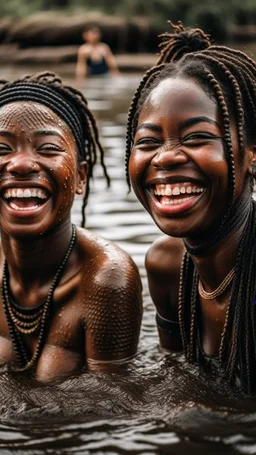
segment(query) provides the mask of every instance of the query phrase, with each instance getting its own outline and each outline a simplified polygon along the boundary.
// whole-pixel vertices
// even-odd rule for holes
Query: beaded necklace
[[[44,343],[47,324],[49,321],[50,309],[53,299],[53,294],[57,286],[75,243],[76,237],[76,229],[74,225],[72,227],[72,234],[70,242],[64,257],[57,271],[50,287],[49,292],[45,301],[33,308],[23,308],[16,303],[10,298],[9,273],[7,261],[4,262],[2,284],[2,297],[3,305],[8,326],[12,341],[13,348],[16,354],[20,364],[20,368],[15,368],[15,372],[22,372],[26,371],[34,366],[38,360]],[[37,333],[38,331],[38,339],[35,351],[31,358],[29,358],[25,344],[22,335],[31,335]]]
[[[200,350],[198,344],[198,338],[196,335],[200,332],[200,327],[198,322],[199,316],[199,312],[198,295],[202,289],[199,285],[200,283],[198,271],[194,265],[190,252],[185,250],[182,261],[180,272],[179,288],[178,307],[178,317],[181,331],[181,335],[184,353],[189,362],[199,361]],[[219,349],[219,365],[223,368],[225,362],[229,361],[227,344],[233,325],[235,317],[236,299],[240,286],[240,272],[242,264],[241,260],[243,248],[243,242],[240,243],[235,267],[229,273],[225,280],[225,286],[229,280],[228,286],[233,281],[229,299],[228,301],[223,329],[221,336],[221,341]],[[242,239],[246,237],[250,232],[249,227],[254,217],[254,204],[250,198],[246,224],[243,234]],[[244,212],[247,210],[248,204],[246,203],[243,208],[243,212],[242,216],[245,217]],[[220,286],[213,292],[215,293],[224,283],[222,282]],[[206,293],[206,299],[207,295],[212,293]]]
[[[205,291],[203,284],[199,278],[198,289],[198,291],[200,296],[207,300],[212,300],[224,293],[224,292],[230,284],[232,281],[235,275],[235,267],[233,267],[224,279],[220,284],[214,291],[210,292]]]

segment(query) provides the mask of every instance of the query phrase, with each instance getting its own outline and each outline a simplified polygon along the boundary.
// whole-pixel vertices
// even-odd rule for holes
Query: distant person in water
[[[114,56],[109,46],[101,41],[101,31],[97,26],[93,26],[88,28],[83,32],[82,36],[86,44],[81,45],[78,50],[76,70],[76,76],[78,80],[82,80],[86,78],[86,77],[104,75],[110,73],[111,75],[115,75],[119,73],[118,65]]]
[[[213,45],[208,35],[199,29],[184,29],[183,24],[174,25],[174,33],[165,33],[158,64],[147,72],[134,95],[128,117],[126,161],[126,171],[137,197],[165,235],[154,242],[147,253],[146,264],[150,292],[156,307],[156,316],[161,346],[170,351],[183,351],[188,361],[206,365],[212,373],[236,385],[247,395],[256,396],[256,204],[252,197],[256,166],[256,63],[243,52],[224,46]]]
[[[71,209],[75,194],[83,195],[82,214],[84,227],[84,211],[88,197],[93,169],[99,157],[107,182],[109,180],[94,118],[83,95],[73,88],[64,85],[56,75],[47,72],[12,82],[0,82],[0,218],[1,243],[0,250],[0,271],[2,292],[0,302],[0,363],[8,365],[11,371],[31,372],[40,380],[49,380],[84,370],[115,371],[136,354],[142,313],[141,296],[141,284],[137,267],[128,255],[115,245],[71,223]]]

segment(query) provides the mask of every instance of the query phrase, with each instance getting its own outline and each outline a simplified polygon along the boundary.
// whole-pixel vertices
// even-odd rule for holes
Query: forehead
[[[98,35],[100,34],[100,31],[97,29],[90,29],[84,32],[84,34],[85,36]]]
[[[183,115],[200,113],[200,115],[207,113],[216,116],[218,109],[216,103],[195,80],[176,77],[174,78],[167,78],[159,82],[159,83],[149,94],[141,111],[144,115],[152,111],[160,113],[164,115],[174,113]]]
[[[0,108],[0,123],[1,127],[8,127],[19,124],[25,128],[35,128],[42,127],[48,125],[48,126],[57,127],[70,130],[68,126],[58,115],[45,105],[32,101],[17,101],[15,102],[9,103],[1,107]]]

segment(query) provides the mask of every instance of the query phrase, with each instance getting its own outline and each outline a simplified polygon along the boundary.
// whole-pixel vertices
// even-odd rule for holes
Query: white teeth
[[[22,189],[18,189],[17,192],[17,197],[19,198],[23,198],[24,196],[24,191]]]
[[[6,199],[13,198],[28,198],[35,197],[41,199],[47,199],[47,195],[44,189],[40,188],[11,188],[13,189],[8,189],[4,191],[4,196]]]
[[[154,194],[158,196],[177,196],[181,194],[189,194],[194,193],[192,194],[201,193],[204,191],[204,188],[195,186],[192,187],[192,186],[185,183],[181,186],[176,184],[175,186],[172,184],[159,184],[155,185]]]
[[[180,191],[179,187],[175,186],[173,190],[173,195],[179,195],[180,193]]]
[[[30,199],[31,195],[31,190],[29,189],[25,189],[24,193],[23,194],[24,197],[29,197]]]
[[[171,196],[173,194],[174,194],[170,185],[166,185],[165,195],[166,193],[166,195]]]
[[[184,202],[189,200],[190,199],[192,198],[190,197],[186,197],[188,198],[178,199],[166,199],[162,201],[162,204],[165,205],[176,205],[184,203]]]

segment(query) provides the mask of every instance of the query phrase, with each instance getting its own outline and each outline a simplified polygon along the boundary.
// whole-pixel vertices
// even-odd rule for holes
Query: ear
[[[248,156],[249,168],[249,172],[251,175],[255,174],[256,170],[256,145],[253,145],[248,148]]]
[[[86,183],[88,170],[88,166],[86,162],[84,161],[82,161],[78,163],[77,178],[76,186],[76,190],[75,192],[80,195],[83,194],[85,185]]]

